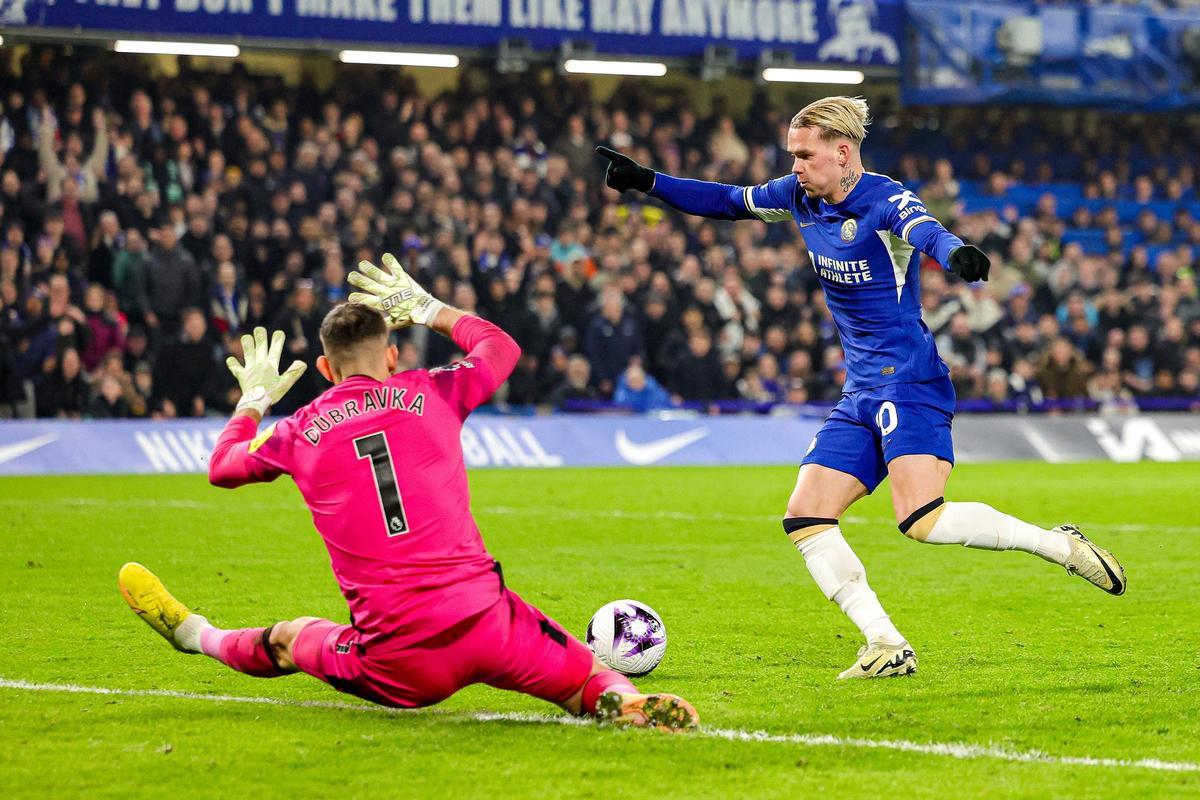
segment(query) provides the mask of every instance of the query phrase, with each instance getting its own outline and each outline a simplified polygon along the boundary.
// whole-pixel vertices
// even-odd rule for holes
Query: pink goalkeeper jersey
[[[401,372],[382,383],[367,376],[354,376],[333,387],[305,407],[257,435],[253,420],[242,415],[232,418],[215,446],[209,472],[212,484],[230,488],[291,474],[329,551],[333,571],[350,608],[354,625],[364,632],[367,642],[383,636],[400,645],[422,640],[490,607],[500,598],[495,563],[487,551],[469,508],[469,491],[459,431],[470,411],[487,400],[509,375],[520,353],[517,344],[497,326],[471,315],[457,321],[451,336],[468,357],[443,368]]]

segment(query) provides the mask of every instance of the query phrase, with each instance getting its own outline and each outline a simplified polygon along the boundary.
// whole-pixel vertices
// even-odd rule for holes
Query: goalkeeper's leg
[[[1119,595],[1125,592],[1126,580],[1122,566],[1111,553],[1093,544],[1074,525],[1061,525],[1048,531],[978,502],[946,502],[943,496],[952,465],[931,455],[905,455],[894,459],[887,464],[895,511],[901,532],[917,541],[933,544],[956,544],[972,548],[992,550],[1017,550],[1030,553],[1066,568],[1069,573],[1079,575],[1110,594]]]
[[[133,611],[179,651],[192,654],[203,653],[238,671],[257,677],[274,677],[298,671],[291,658],[290,647],[296,633],[315,618],[305,618],[264,627],[223,630],[212,626],[205,617],[192,612],[168,591],[159,578],[142,565],[131,562],[123,566],[118,575],[118,583],[121,594]]]

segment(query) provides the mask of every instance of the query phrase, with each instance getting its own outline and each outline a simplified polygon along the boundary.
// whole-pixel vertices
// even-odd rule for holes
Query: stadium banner
[[[331,43],[438,47],[493,48],[504,38],[522,38],[536,48],[553,48],[568,40],[589,40],[600,53],[672,57],[699,57],[710,44],[734,47],[741,58],[753,57],[766,48],[788,50],[798,61],[883,66],[898,65],[903,17],[903,0],[0,0],[0,25],[52,28],[91,33],[115,33],[196,38],[262,39],[329,47]]]
[[[543,417],[517,417],[481,414],[470,418],[462,432],[463,453],[468,467],[521,467],[540,468],[639,465],[797,465],[820,427],[822,419],[798,416],[681,417],[661,419],[647,417],[562,415]],[[224,424],[220,419],[160,421],[8,421],[0,423],[0,475],[200,473],[207,470],[209,454]],[[1107,460],[1119,462],[1200,460],[1200,414],[1144,414],[1132,416],[1033,417],[1009,415],[960,416],[953,427],[956,456],[960,462],[1032,460],[1050,463]]]
[[[1039,103],[1101,105],[1110,108],[1162,110],[1200,106],[1200,16],[1195,8],[1168,8],[1169,4],[998,2],[987,0],[906,0],[906,46],[902,85],[905,104],[951,104]]]

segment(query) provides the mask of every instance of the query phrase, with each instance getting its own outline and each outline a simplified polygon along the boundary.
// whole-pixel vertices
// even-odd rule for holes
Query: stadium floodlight
[[[593,59],[568,59],[563,62],[564,71],[574,74],[588,74],[626,76],[661,77],[667,73],[667,64],[660,62],[605,60]]]
[[[762,80],[770,82],[784,82],[855,85],[860,84],[866,79],[863,71],[853,70],[819,69],[782,67],[767,67],[762,70]]]
[[[396,51],[357,50],[341,50],[338,57],[341,62],[351,64],[363,64],[387,66],[432,67],[439,68],[453,68],[458,67],[461,59],[455,54]]]
[[[118,53],[160,55],[199,56],[231,58],[239,56],[240,52],[239,46],[231,44],[172,41],[127,40],[115,40],[113,50]]]

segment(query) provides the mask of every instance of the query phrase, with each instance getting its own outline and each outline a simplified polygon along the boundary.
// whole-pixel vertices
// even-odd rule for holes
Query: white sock
[[[869,643],[881,643],[898,646],[906,641],[893,624],[866,580],[865,567],[843,537],[839,527],[835,526],[802,540],[796,545],[816,583],[828,599],[838,604],[841,609],[862,632]]]
[[[201,653],[201,635],[204,629],[212,627],[206,618],[201,615],[193,613],[186,618],[175,631],[174,636],[175,642],[183,649],[189,652]]]
[[[1070,554],[1069,540],[1062,532],[1045,530],[978,502],[947,502],[924,541],[934,544],[959,544],[966,547],[991,550],[1017,550],[1032,553],[1044,559],[1062,565]]]

